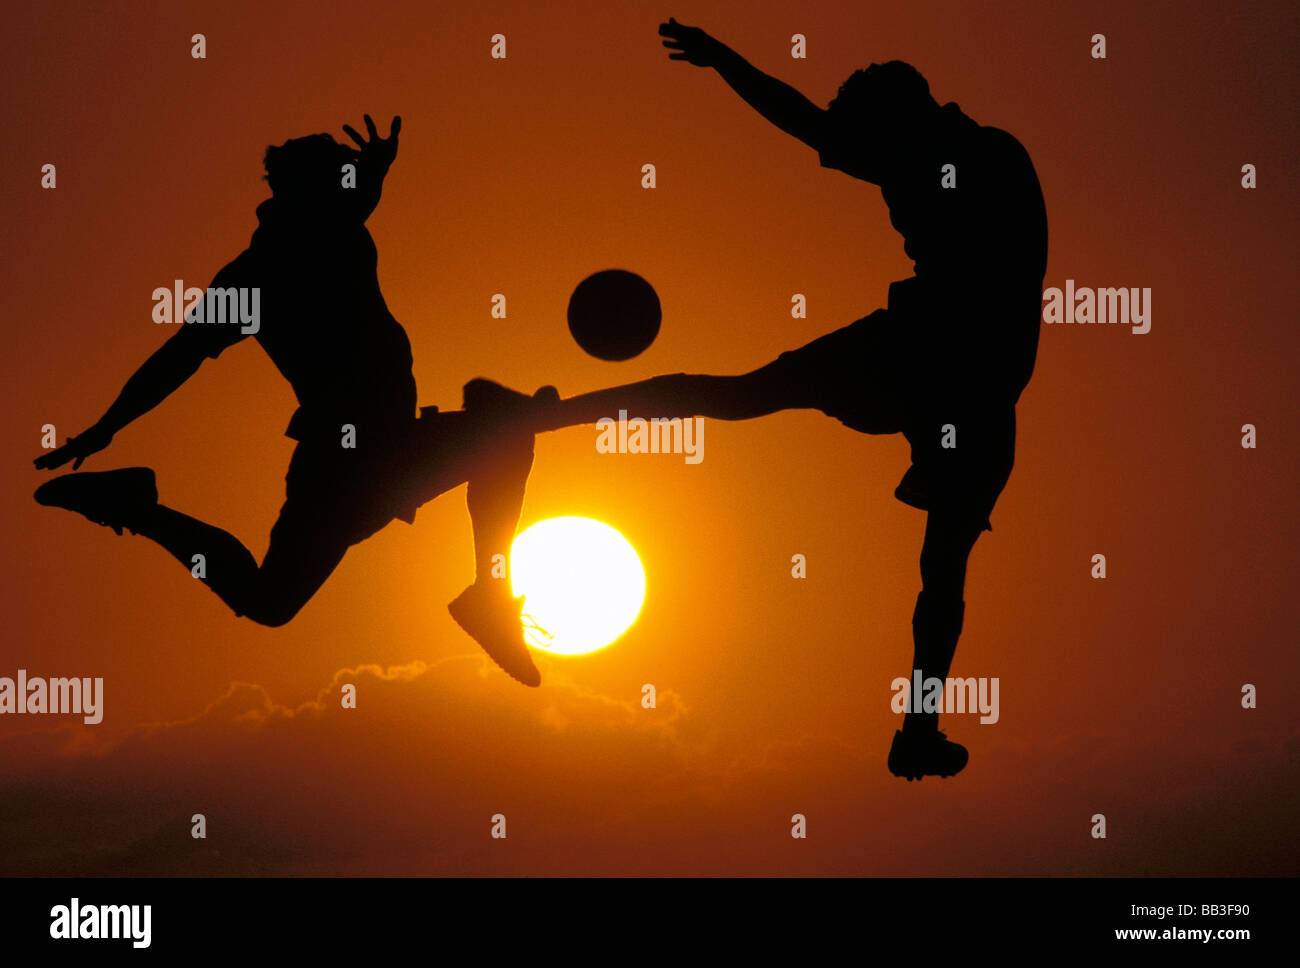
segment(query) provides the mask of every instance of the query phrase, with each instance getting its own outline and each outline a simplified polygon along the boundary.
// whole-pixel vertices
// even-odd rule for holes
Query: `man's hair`
[[[935,103],[926,80],[916,68],[906,62],[894,60],[879,64],[873,63],[868,68],[856,71],[841,85],[831,107],[858,113],[904,117],[918,110]]]
[[[265,177],[274,195],[294,197],[318,197],[341,184],[341,165],[355,160],[356,150],[338,142],[329,134],[315,134],[290,140],[279,146],[268,146],[264,156]]]

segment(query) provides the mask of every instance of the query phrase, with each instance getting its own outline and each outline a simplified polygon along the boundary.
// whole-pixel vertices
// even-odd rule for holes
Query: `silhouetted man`
[[[703,31],[671,21],[659,28],[672,59],[712,68],[765,119],[817,150],[822,164],[879,186],[916,274],[890,286],[887,307],[742,376],[671,375],[565,400],[539,416],[537,430],[590,422],[626,410],[631,416],[751,418],[786,409],[815,408],[866,434],[903,433],[911,446],[912,464],[894,493],[900,500],[928,512],[920,565],[922,584],[913,616],[915,668],[923,678],[946,679],[963,622],[966,561],[1013,467],[1016,404],[1035,361],[1047,243],[1046,212],[1035,170],[1025,150],[1008,132],[976,124],[953,103],[940,106],[917,70],[898,60],[854,72],[824,111],[791,87],[753,68],[738,54]],[[939,731],[936,712],[910,709],[890,748],[889,768],[899,776],[952,775],[964,767],[968,752]]]
[[[153,408],[194,374],[202,362],[252,334],[291,385],[300,404],[285,433],[298,442],[286,476],[286,497],[261,565],[235,536],[158,503],[153,471],[145,467],[67,475],[50,481],[35,492],[39,502],[80,512],[95,522],[149,537],[190,568],[198,553],[205,557],[205,582],[238,615],[268,626],[284,625],[300,610],[337,566],[349,548],[398,518],[411,523],[420,504],[466,481],[475,542],[476,581],[449,606],[454,618],[509,674],[532,686],[540,679],[522,640],[520,601],[510,596],[508,577],[492,579],[492,557],[509,553],[532,460],[532,435],[506,425],[499,415],[522,395],[486,381],[471,381],[464,393],[475,414],[424,408],[417,418],[410,340],[384,304],[377,277],[377,251],[364,223],[380,200],[382,183],[396,155],[400,118],[394,118],[386,140],[366,115],[369,142],[345,125],[357,150],[323,134],[294,139],[265,151],[265,171],[273,197],[260,205],[250,247],[217,274],[209,290],[260,290],[260,319],[251,327],[217,322],[196,304],[183,324],[134,374],[97,424],[36,461],[37,468],[56,468],[75,458],[74,471],[86,457],[107,447],[118,431]]]

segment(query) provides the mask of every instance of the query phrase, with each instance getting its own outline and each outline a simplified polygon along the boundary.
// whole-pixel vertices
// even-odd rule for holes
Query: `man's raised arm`
[[[668,23],[660,25],[659,32],[665,39],[662,44],[672,52],[669,59],[684,60],[697,66],[714,68],[739,95],[765,118],[782,130],[819,151],[823,148],[825,110],[818,107],[796,89],[756,69],[736,52],[701,29],[683,25],[670,18]]]
[[[362,117],[369,136],[369,141],[348,125],[342,126],[345,133],[357,144],[358,182],[361,222],[365,221],[378,205],[381,195],[383,182],[395,158],[398,148],[398,138],[401,128],[401,116],[395,116],[390,123],[390,133],[387,139],[380,137],[371,116],[367,114]]]

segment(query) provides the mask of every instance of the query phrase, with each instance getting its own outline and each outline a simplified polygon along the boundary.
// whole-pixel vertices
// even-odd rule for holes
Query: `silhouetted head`
[[[339,143],[328,134],[315,134],[289,140],[278,146],[268,146],[264,156],[265,178],[277,200],[290,206],[324,212],[333,209],[339,209],[349,200],[342,185],[344,164],[357,162],[357,149]]]
[[[929,84],[917,69],[905,62],[894,60],[854,72],[841,86],[828,108],[834,121],[855,127],[876,150],[887,151],[927,128],[940,107],[930,93]]]

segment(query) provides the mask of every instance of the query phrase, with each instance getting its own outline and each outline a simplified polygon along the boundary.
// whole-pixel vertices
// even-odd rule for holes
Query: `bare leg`
[[[921,678],[947,679],[963,623],[964,609],[963,596],[968,557],[984,526],[970,517],[941,512],[929,512],[921,558],[922,590],[918,596],[913,618],[914,648],[913,670],[920,670]],[[905,717],[904,728],[908,732],[937,730],[938,715],[934,713],[909,713]]]
[[[194,569],[194,555],[203,555],[203,582],[239,616],[245,616],[261,625],[278,626],[286,624],[321,586],[343,558],[347,548],[346,540],[329,535],[327,520],[314,521],[300,520],[298,514],[283,514],[272,531],[270,547],[261,567],[240,541],[226,531],[159,504],[134,530],[162,546],[188,569]]]
[[[502,415],[488,407],[485,412],[428,413],[421,417],[411,452],[413,462],[405,467],[409,499],[417,505],[464,481],[468,481],[468,504],[474,533],[476,580],[448,606],[453,618],[508,674],[528,686],[540,685],[540,676],[524,645],[520,601],[513,597],[509,571],[509,556],[533,459],[533,435],[521,430],[513,414]],[[494,385],[513,403],[524,396]],[[494,575],[494,559],[499,554],[507,567]],[[479,380],[475,392],[483,392],[488,382]]]
[[[563,427],[594,423],[603,418],[616,418],[623,409],[631,416],[673,418],[701,416],[726,420],[746,420],[788,409],[815,408],[817,404],[787,376],[787,369],[778,361],[747,374],[732,376],[670,374],[631,384],[592,392],[560,401],[541,416],[539,431],[559,429]]]
[[[533,461],[533,436],[507,421],[496,420],[464,411],[428,412],[419,419],[409,463],[404,469],[404,487],[411,496],[412,506],[418,506],[463,483],[468,482],[467,502],[473,528],[475,549],[475,584],[492,585],[493,558],[500,553],[507,561],[521,512],[526,485]],[[509,588],[508,571],[499,586],[502,591]]]
[[[510,550],[520,518],[527,480],[533,463],[533,437],[529,435],[512,435],[490,443],[494,445],[487,453],[481,453],[473,464],[468,482],[467,503],[473,530],[475,550],[475,584],[494,583],[500,591],[508,594],[511,587],[509,568]],[[493,578],[493,560],[499,553],[507,567],[501,578]]]

